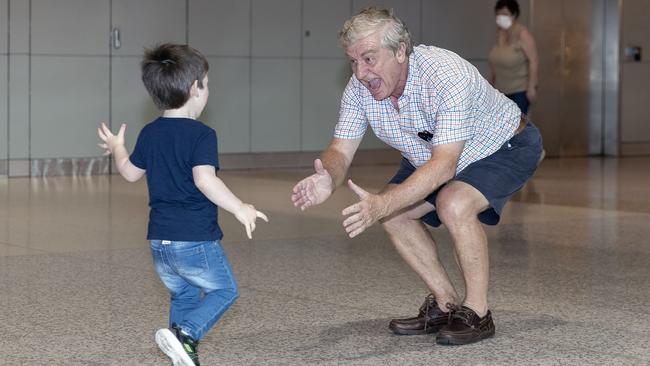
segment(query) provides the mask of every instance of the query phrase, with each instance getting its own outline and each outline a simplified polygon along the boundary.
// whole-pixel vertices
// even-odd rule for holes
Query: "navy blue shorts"
[[[469,165],[451,180],[462,181],[472,186],[484,195],[489,203],[489,208],[479,213],[478,217],[481,222],[488,225],[495,225],[499,222],[502,209],[511,196],[523,187],[526,182],[532,177],[538,166],[542,150],[542,139],[538,129],[529,121],[526,127],[518,134],[502,145],[500,149],[491,155]],[[399,169],[389,183],[398,184],[407,179],[416,169],[408,160],[402,159]],[[421,217],[422,221],[431,226],[436,227],[440,226],[441,222],[435,210]],[[443,185],[424,199],[436,206],[436,197]]]

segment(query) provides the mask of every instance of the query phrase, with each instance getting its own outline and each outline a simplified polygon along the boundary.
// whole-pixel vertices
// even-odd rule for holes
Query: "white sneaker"
[[[184,349],[181,343],[169,329],[164,328],[158,330],[155,335],[155,339],[158,346],[172,361],[174,366],[194,366],[194,363]]]

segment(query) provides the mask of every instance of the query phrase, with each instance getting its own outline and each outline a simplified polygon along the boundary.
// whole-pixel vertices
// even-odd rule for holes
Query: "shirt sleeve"
[[[146,149],[146,140],[144,136],[144,130],[139,134],[133,151],[129,159],[132,164],[138,168],[146,170],[146,157],[145,153]]]
[[[191,159],[191,166],[193,167],[203,165],[210,165],[215,167],[215,169],[219,169],[217,141],[216,131],[210,129],[200,135],[196,143]]]
[[[358,87],[354,81],[354,76],[352,76],[346,87],[342,97],[339,115],[339,120],[335,128],[334,137],[342,139],[355,139],[363,137],[368,126],[368,122],[364,112],[361,106],[361,99],[357,92]]]
[[[434,101],[437,105],[437,111],[432,128],[433,136],[431,142],[433,145],[437,145],[468,140],[472,138],[473,134],[473,125],[471,109],[472,107],[472,89],[470,79],[462,75],[458,75],[447,79],[443,82],[438,95],[434,97]]]

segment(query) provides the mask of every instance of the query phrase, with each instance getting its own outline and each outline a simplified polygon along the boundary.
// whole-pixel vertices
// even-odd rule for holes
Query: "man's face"
[[[346,49],[346,53],[350,61],[352,70],[355,76],[370,92],[375,100],[379,101],[387,98],[391,96],[399,97],[403,89],[406,80],[399,80],[406,65],[407,58],[404,44],[403,44],[395,55],[392,50],[381,47],[382,31],[380,30],[363,39],[358,40]]]

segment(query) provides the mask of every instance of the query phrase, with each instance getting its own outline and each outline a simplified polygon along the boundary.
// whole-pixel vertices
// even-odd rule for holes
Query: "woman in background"
[[[497,40],[488,57],[491,70],[491,77],[490,81],[493,86],[515,102],[524,114],[528,113],[529,104],[535,102],[538,77],[538,58],[534,39],[526,27],[517,21],[520,13],[519,6],[516,0],[498,0],[495,7],[497,30]]]

